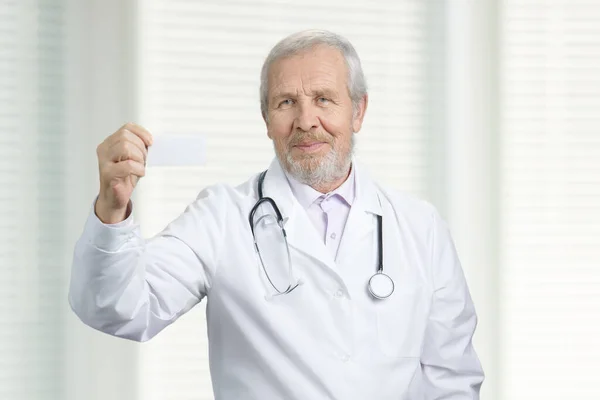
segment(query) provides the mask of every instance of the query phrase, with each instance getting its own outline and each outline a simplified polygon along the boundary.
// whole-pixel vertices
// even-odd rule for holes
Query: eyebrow
[[[280,99],[285,98],[294,98],[298,95],[294,92],[283,92],[276,94],[272,99],[273,102],[275,102]]]
[[[325,97],[331,98],[336,97],[337,91],[329,89],[319,89],[315,91],[315,96],[318,97],[324,96]]]
[[[314,97],[319,97],[324,96],[330,98],[336,97],[336,91],[329,89],[318,89],[313,92],[314,93]],[[272,98],[272,101],[275,102],[280,99],[285,98],[296,98],[298,93],[289,91],[285,91],[277,94]]]

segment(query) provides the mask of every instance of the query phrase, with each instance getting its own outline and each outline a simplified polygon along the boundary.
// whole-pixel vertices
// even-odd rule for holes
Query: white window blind
[[[599,1],[527,1],[505,0],[502,4],[501,29],[502,64],[501,69],[501,211],[502,215],[501,324],[501,378],[503,399],[600,399],[599,367],[600,359],[600,167],[600,11]]]
[[[64,287],[65,244],[63,225],[65,214],[62,200],[64,182],[62,161],[64,100],[63,91],[64,75],[62,71],[64,7],[61,1],[23,0],[0,0],[0,187],[0,267],[0,399],[64,399],[63,374],[64,344]]]
[[[427,197],[429,150],[427,93],[428,33],[428,2],[391,0],[374,2],[337,0],[327,2],[312,0],[299,3],[287,0],[269,1],[185,1],[150,0],[139,3],[139,122],[156,135],[190,133],[202,136],[206,144],[206,164],[201,167],[150,169],[136,191],[139,218],[145,237],[152,236],[183,211],[201,189],[216,182],[241,183],[254,173],[267,168],[274,153],[260,114],[258,93],[260,67],[269,50],[278,40],[296,31],[312,28],[328,29],[346,36],[355,46],[361,58],[370,89],[370,102],[364,126],[358,137],[357,154],[379,181],[422,197]],[[204,305],[195,308],[143,347],[141,365],[140,399],[211,399],[212,395],[207,360],[207,344]]]

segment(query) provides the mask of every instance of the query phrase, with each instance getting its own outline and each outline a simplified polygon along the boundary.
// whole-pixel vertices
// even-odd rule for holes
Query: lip
[[[297,148],[302,151],[307,152],[312,152],[320,150],[326,143],[324,142],[311,142],[313,143],[299,144],[298,144],[293,147]]]

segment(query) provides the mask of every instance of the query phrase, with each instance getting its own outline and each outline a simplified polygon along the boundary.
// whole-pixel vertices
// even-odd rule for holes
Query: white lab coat
[[[247,216],[257,200],[257,175],[238,187],[215,185],[203,190],[192,204],[157,236],[145,241],[131,218],[117,225],[103,225],[92,210],[75,248],[69,296],[70,306],[85,324],[109,334],[137,341],[149,340],[207,296],[207,317],[211,373],[216,400],[263,399],[379,399],[478,399],[483,372],[471,341],[476,324],[475,310],[447,227],[431,204],[377,186],[355,161],[357,192],[341,240],[337,261],[327,250],[303,208],[296,200],[276,158],[269,168],[264,184],[265,195],[274,198],[284,217],[295,276],[303,283],[290,294],[275,297],[257,258]],[[377,214],[383,215],[384,271],[395,281],[395,291],[387,300],[376,300],[368,294],[367,281],[377,269]]]

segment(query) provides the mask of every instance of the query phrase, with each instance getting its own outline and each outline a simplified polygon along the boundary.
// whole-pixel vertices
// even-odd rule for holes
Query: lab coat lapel
[[[292,192],[288,181],[276,157],[271,164],[264,180],[264,195],[273,198],[280,209],[285,221],[284,227],[286,231],[289,246],[318,261],[335,272],[335,263],[334,259],[320,238],[307,213],[295,198]]]
[[[377,220],[376,215],[382,215],[382,209],[377,192],[377,188],[365,169],[354,161],[353,166],[355,169],[355,188],[356,196],[352,205],[343,233],[338,253],[338,259],[345,256],[352,256],[354,249],[360,248],[357,244],[363,240],[367,236],[376,234],[375,229],[377,225]]]

